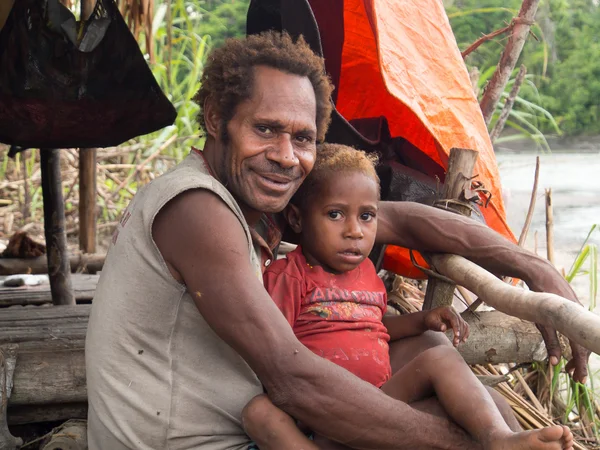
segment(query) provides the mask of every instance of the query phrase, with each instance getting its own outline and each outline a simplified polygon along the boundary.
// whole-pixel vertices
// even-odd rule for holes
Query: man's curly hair
[[[214,104],[223,124],[227,124],[233,116],[237,105],[251,97],[253,84],[254,67],[262,65],[277,69],[287,73],[309,78],[315,93],[317,108],[316,124],[317,128],[317,140],[322,142],[329,125],[332,108],[330,97],[333,87],[325,71],[323,59],[316,55],[301,36],[295,41],[285,32],[268,31],[241,39],[227,39],[222,47],[214,49],[210,54],[201,79],[201,87],[194,99],[201,109],[198,119],[201,129],[206,130],[203,106],[208,97],[215,98]]]
[[[379,159],[377,155],[364,152],[345,145],[328,143],[324,143],[317,147],[317,157],[314,167],[295,194],[290,202],[301,209],[303,209],[307,207],[311,198],[318,194],[322,188],[324,183],[335,173],[346,172],[356,172],[361,173],[373,179],[379,187],[380,181],[376,171],[376,167]]]

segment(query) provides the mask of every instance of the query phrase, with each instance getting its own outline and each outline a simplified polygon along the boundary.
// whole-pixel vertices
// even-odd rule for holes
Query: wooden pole
[[[547,248],[547,259],[554,265],[554,245],[553,222],[552,192],[551,188],[545,190],[546,208],[546,226]]]
[[[493,129],[490,134],[490,138],[493,144],[504,129],[505,124],[512,109],[516,98],[518,94],[527,72],[526,66],[522,65],[515,79],[513,86],[499,117]]]
[[[85,253],[95,253],[96,249],[97,230],[96,225],[97,170],[96,163],[97,150],[93,148],[80,149],[79,156],[79,245],[81,251]],[[81,16],[83,20],[87,20],[93,12],[96,4],[96,0],[81,0]]]
[[[8,428],[7,417],[7,411],[8,399],[10,398],[13,384],[13,376],[16,364],[16,346],[0,346],[0,450],[16,450],[23,444],[22,439],[14,437]]]
[[[470,197],[471,179],[478,153],[474,150],[454,148],[450,152],[448,167],[442,196],[442,200],[438,202],[444,207],[461,215],[470,216],[471,210],[466,200]],[[423,306],[423,309],[430,309],[441,306],[447,306],[452,305],[455,287],[455,285],[442,280],[430,277],[428,281],[426,293]],[[449,200],[445,205],[444,200]]]
[[[483,299],[485,303],[506,314],[525,320],[552,327],[575,342],[600,355],[600,318],[579,304],[554,294],[529,291],[507,284],[474,263],[457,255],[437,254],[432,257],[433,264],[439,272],[463,286]]]
[[[70,275],[70,266],[66,240],[64,207],[62,191],[60,165],[60,151],[56,149],[41,149],[41,170],[44,216],[44,224],[46,243],[49,279],[54,305],[75,305],[75,300]]]
[[[494,111],[520,55],[531,26],[534,23],[535,17],[540,0],[524,0],[517,18],[514,19],[514,26],[510,35],[495,72],[492,77],[483,95],[480,105],[486,125],[490,124]]]

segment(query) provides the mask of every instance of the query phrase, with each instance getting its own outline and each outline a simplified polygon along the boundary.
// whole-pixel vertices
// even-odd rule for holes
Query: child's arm
[[[465,342],[469,334],[469,326],[453,308],[448,306],[444,306],[429,310],[398,316],[384,316],[383,323],[386,327],[390,336],[390,340],[395,340],[420,335],[428,330],[444,332],[451,327],[454,332],[453,344],[456,346],[461,342]]]

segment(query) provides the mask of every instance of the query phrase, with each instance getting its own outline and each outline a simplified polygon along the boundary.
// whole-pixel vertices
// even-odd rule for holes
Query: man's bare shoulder
[[[158,248],[171,271],[182,272],[182,266],[189,264],[196,266],[222,263],[233,258],[248,262],[248,242],[242,224],[233,212],[217,194],[204,189],[191,189],[177,196],[168,202],[157,215],[152,225],[152,234]]]

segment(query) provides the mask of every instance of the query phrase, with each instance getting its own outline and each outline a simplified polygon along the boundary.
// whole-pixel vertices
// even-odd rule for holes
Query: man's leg
[[[395,373],[418,355],[428,349],[438,346],[447,346],[452,347],[451,343],[443,333],[429,331],[419,336],[402,339],[390,343],[390,355],[392,368],[392,372]],[[521,431],[522,429],[506,399],[494,389],[486,386],[487,390],[492,397],[502,416],[512,431]],[[435,396],[430,399],[424,400],[417,402],[413,405],[416,409],[441,417],[448,417],[444,409]]]
[[[411,404],[416,401],[436,395],[447,414],[482,444],[484,448],[496,450],[521,449],[554,450],[572,449],[573,440],[571,432],[566,427],[556,426],[530,432],[513,433],[504,420],[488,392],[475,376],[457,351],[450,346],[438,345],[424,351],[397,370],[392,379],[382,387],[383,391],[392,397]]]

